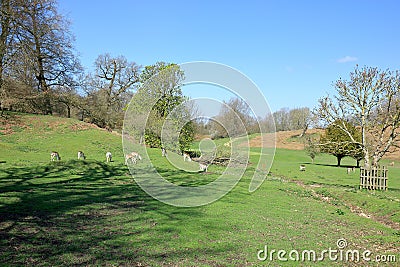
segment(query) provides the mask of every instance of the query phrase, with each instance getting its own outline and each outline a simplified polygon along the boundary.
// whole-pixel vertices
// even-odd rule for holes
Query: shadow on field
[[[213,254],[221,253],[228,248],[221,246],[212,251],[207,248],[164,249],[162,245],[180,234],[180,230],[176,226],[188,219],[202,216],[201,209],[191,208],[179,208],[168,206],[151,198],[137,186],[126,167],[121,164],[90,161],[67,161],[32,167],[10,167],[0,169],[0,265],[72,265],[103,265],[107,262],[118,265],[136,265],[147,258],[159,259],[162,263],[165,258],[169,259],[191,257],[203,252]],[[163,248],[151,251],[152,246]]]
[[[337,164],[328,164],[316,163],[304,162],[306,163],[302,163],[300,164],[307,165],[312,165],[328,167],[341,168],[351,168],[355,167],[355,168],[359,169],[359,167],[357,167],[354,165],[342,165],[338,166]]]

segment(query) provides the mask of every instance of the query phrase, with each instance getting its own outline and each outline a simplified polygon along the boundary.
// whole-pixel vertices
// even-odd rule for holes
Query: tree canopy
[[[337,166],[340,166],[342,158],[349,156],[354,158],[359,159],[363,157],[363,152],[361,147],[359,144],[361,141],[361,132],[354,126],[348,122],[341,122],[337,121],[330,125],[325,129],[325,133],[321,136],[319,146],[320,152],[325,153],[331,154],[337,158]],[[346,132],[336,125],[340,124],[346,125],[346,128],[351,134],[354,138],[356,142],[353,142]]]
[[[194,137],[194,126],[191,120],[191,106],[186,104],[187,99],[182,92],[181,87],[184,76],[183,72],[178,65],[170,63],[158,62],[156,64],[145,67],[140,77],[140,85],[137,91],[129,105],[127,112],[126,123],[124,129],[131,135],[140,140],[144,138],[145,143],[151,147],[165,147],[171,150],[180,151],[188,150]],[[165,138],[161,139],[163,133]]]

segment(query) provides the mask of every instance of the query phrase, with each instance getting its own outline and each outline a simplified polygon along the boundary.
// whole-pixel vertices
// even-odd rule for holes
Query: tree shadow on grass
[[[189,258],[198,254],[201,250],[216,254],[232,248],[222,247],[210,249],[206,247],[189,249],[177,248],[161,249],[162,245],[169,247],[168,242],[180,234],[180,228],[176,226],[190,218],[202,218],[201,208],[179,208],[166,205],[150,197],[134,182],[133,178],[127,175],[128,171],[126,166],[92,161],[69,161],[29,167],[12,167],[0,169],[0,263],[10,265],[108,265],[138,265],[138,261],[145,265],[146,258],[154,256],[162,263],[167,259]],[[152,246],[157,249],[151,251]]]
[[[310,165],[323,166],[327,167],[344,168],[351,168],[355,167],[356,168],[360,168],[353,165],[342,165],[338,166],[337,164],[327,164],[317,163],[303,162],[305,163],[301,163],[299,164],[306,165]]]

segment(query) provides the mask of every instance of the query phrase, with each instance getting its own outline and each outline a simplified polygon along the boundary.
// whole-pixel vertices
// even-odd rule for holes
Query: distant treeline
[[[311,114],[310,109],[306,107],[289,109],[290,108],[284,108],[271,114],[267,114],[264,118],[255,118],[255,117],[248,105],[244,100],[235,97],[225,102],[218,115],[209,120],[201,120],[196,122],[196,133],[206,135],[211,135],[211,138],[224,138],[229,136],[232,137],[263,132],[265,133],[278,131],[297,130],[303,130],[302,136],[311,124]]]

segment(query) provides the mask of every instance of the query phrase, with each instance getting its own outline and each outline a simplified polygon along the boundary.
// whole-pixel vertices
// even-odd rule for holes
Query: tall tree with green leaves
[[[336,121],[335,123],[330,125],[325,129],[325,133],[321,137],[319,143],[320,152],[325,153],[331,154],[337,158],[337,166],[340,166],[342,158],[349,156],[357,159],[361,156],[363,152],[362,148],[359,144],[361,141],[361,133],[355,126],[348,122],[342,122]],[[346,132],[341,129],[340,127],[336,126],[337,124],[346,125],[346,129],[351,133],[355,141],[355,142],[348,136]]]
[[[313,136],[309,135],[311,136],[306,136],[304,142],[304,148],[307,155],[312,159],[312,163],[314,164],[315,157],[320,153],[319,138],[319,136]]]
[[[184,78],[184,74],[178,65],[170,63],[158,62],[156,64],[145,67],[140,76],[140,85],[137,91],[129,105],[127,112],[131,116],[125,120],[130,122],[124,128],[137,139],[144,139],[147,145],[151,147],[159,147],[164,146],[171,150],[180,151],[188,150],[194,138],[194,126],[191,120],[191,106],[184,103],[189,99],[183,95],[181,88],[182,82]],[[166,139],[161,140],[163,130],[165,130]],[[164,127],[167,123],[168,127]]]

